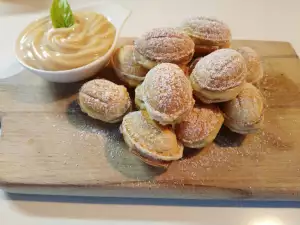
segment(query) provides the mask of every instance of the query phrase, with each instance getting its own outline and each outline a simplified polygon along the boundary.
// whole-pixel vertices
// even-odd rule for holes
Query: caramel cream
[[[48,71],[67,70],[80,67],[89,64],[105,54],[112,46],[116,34],[116,30],[112,23],[109,22],[107,18],[100,14],[93,12],[74,12],[75,24],[68,28],[53,28],[51,21],[49,17],[43,18],[33,22],[21,33],[17,41],[16,50],[17,57],[26,64],[34,68]]]

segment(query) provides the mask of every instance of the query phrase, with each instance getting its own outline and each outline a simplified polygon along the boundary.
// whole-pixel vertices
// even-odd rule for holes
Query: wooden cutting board
[[[2,130],[0,140],[0,186],[9,192],[47,194],[148,197],[180,198],[259,199],[299,199],[300,189],[300,62],[291,44],[280,42],[246,41],[234,41],[234,47],[247,45],[254,48],[262,56],[265,75],[260,87],[267,100],[268,107],[265,113],[265,128],[259,133],[245,136],[234,134],[224,127],[213,144],[201,150],[186,150],[184,159],[173,163],[167,171],[149,167],[129,152],[118,130],[119,124],[109,125],[89,118],[80,111],[76,102],[76,95],[82,83],[64,84],[49,83],[28,72],[0,81],[0,111]],[[97,76],[105,77],[118,82],[110,68],[106,68]],[[132,39],[122,39],[120,43],[130,43]]]

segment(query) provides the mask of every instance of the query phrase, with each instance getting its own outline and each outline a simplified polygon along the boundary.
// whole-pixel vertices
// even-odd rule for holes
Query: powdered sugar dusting
[[[124,46],[123,46],[114,53],[117,55],[114,55],[114,60],[113,60],[117,69],[126,74],[140,77],[144,77],[148,71],[148,70],[143,67],[137,63],[135,59],[134,54],[135,49],[133,45],[126,45]]]
[[[101,117],[105,118],[108,121],[113,120],[118,118],[128,111],[131,105],[131,101],[127,89],[123,86],[117,85],[107,80],[103,79],[95,79],[84,84],[81,89],[79,93],[79,102],[84,112],[86,107],[95,112]]]
[[[158,65],[148,72],[145,79],[144,84],[144,101],[148,103],[154,110],[170,115],[175,114],[179,112],[184,112],[189,109],[193,106],[194,102],[192,94],[192,88],[189,81],[180,68],[176,65],[167,63],[163,63]]]
[[[236,87],[242,84],[245,80],[247,74],[247,70],[245,61],[241,54],[236,51],[232,49],[220,49],[202,58],[196,65],[191,75],[192,79],[201,87],[205,89],[219,91],[225,90]]]
[[[192,57],[194,53],[194,43],[192,39],[187,35],[179,30],[174,28],[155,28],[150,31],[146,33],[141,37],[134,42],[136,50],[142,55],[150,59],[158,62],[181,63],[187,63]]]
[[[203,149],[199,153],[195,152],[194,156],[184,158],[176,162],[173,169],[181,171],[182,176],[188,178],[188,180],[203,181],[205,184],[205,179],[209,179],[213,178],[208,174],[212,172],[214,177],[221,175],[230,171],[238,171],[244,163],[251,163],[251,166],[259,164],[271,151],[288,149],[289,148],[286,144],[274,137],[269,133],[263,131],[259,133],[245,136],[230,132],[227,128],[223,127],[216,139],[215,142]]]
[[[203,105],[193,108],[192,112],[186,117],[184,119],[181,123],[176,126],[176,135],[179,140],[183,140],[187,142],[194,142],[202,140],[206,137],[213,131],[220,128],[215,127],[220,121],[223,117],[221,112],[217,106],[213,105]]]
[[[217,43],[224,42],[230,42],[231,38],[231,33],[229,27],[223,22],[214,18],[194,16],[190,17],[183,21],[182,26],[183,30],[187,32],[191,36],[210,41],[217,42]]]
[[[139,111],[128,113],[124,118],[121,127],[122,133],[129,136],[131,141],[138,146],[136,150],[140,153],[156,159],[163,160],[168,160],[172,159],[175,160],[181,158],[183,149],[178,144],[175,133],[171,129],[167,127],[158,126],[157,124],[150,119],[149,115],[145,112]]]
[[[246,78],[247,82],[256,82],[263,77],[263,69],[261,61],[259,56],[252,48],[248,47],[241,47],[236,50],[244,57],[246,63],[247,69],[247,76]]]
[[[222,103],[222,110],[225,115],[225,120],[229,120],[233,122],[242,126],[249,126],[257,124],[262,118],[264,112],[265,106],[263,97],[259,90],[256,87],[249,83],[246,83],[242,90],[236,98],[228,102]]]

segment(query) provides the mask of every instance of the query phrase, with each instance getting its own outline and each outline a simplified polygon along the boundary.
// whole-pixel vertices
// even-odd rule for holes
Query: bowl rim
[[[53,74],[53,75],[70,73],[74,72],[75,73],[84,70],[88,69],[95,66],[106,59],[110,60],[110,57],[114,51],[115,48],[118,40],[119,40],[119,35],[120,31],[130,15],[130,11],[122,6],[120,6],[129,12],[127,17],[124,20],[121,26],[118,28],[111,22],[112,20],[110,17],[101,13],[97,12],[98,13],[102,15],[109,21],[110,21],[115,28],[116,32],[113,43],[109,49],[104,55],[93,61],[87,64],[80,67],[75,68],[66,70],[49,70],[37,69],[27,64],[22,60],[18,56],[16,48],[17,48],[17,43],[20,37],[20,36],[26,28],[28,26],[35,21],[36,21],[49,17],[49,15],[45,16],[43,16],[34,20],[30,23],[20,32],[14,45],[14,53],[15,57],[20,64],[25,68],[30,70],[36,73],[41,74],[47,73],[48,74]],[[78,11],[85,10],[85,8],[80,8],[82,9],[75,9],[74,12]]]

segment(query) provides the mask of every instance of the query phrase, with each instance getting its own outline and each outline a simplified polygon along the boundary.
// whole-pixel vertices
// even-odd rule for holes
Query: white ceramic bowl
[[[83,10],[94,11],[102,14],[115,26],[116,30],[116,34],[115,39],[112,46],[107,53],[103,56],[96,60],[91,63],[81,67],[69,70],[55,71],[48,71],[44,70],[36,69],[26,64],[21,60],[17,56],[17,54],[15,54],[18,61],[24,68],[45,79],[52,82],[65,83],[69,83],[78,81],[86,79],[94,75],[104,67],[107,65],[114,50],[122,27],[126,20],[130,14],[130,10],[127,9],[117,4],[104,1],[99,3],[83,7],[79,9],[75,9],[74,11]]]

